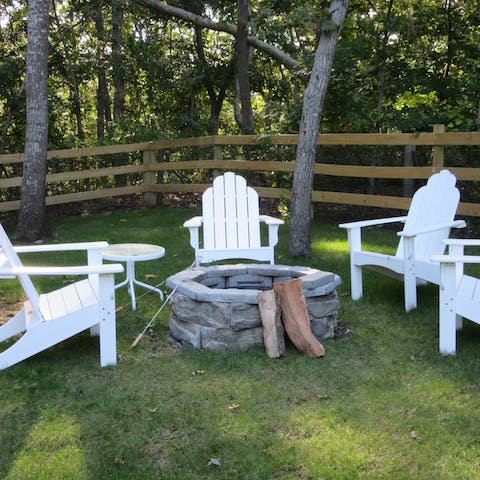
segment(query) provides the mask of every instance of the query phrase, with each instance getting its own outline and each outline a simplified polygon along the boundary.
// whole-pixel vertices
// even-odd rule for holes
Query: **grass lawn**
[[[212,352],[173,348],[167,341],[168,308],[157,317],[154,327],[135,349],[128,348],[161,304],[153,292],[139,298],[137,311],[132,312],[126,289],[117,290],[117,306],[125,307],[117,315],[118,353],[121,359],[116,367],[99,368],[98,341],[84,333],[0,373],[0,479],[306,479],[480,479],[480,327],[467,324],[459,336],[457,356],[445,358],[438,354],[438,287],[430,286],[419,288],[419,309],[408,314],[404,313],[402,283],[372,272],[365,273],[365,298],[358,302],[350,301],[349,262],[346,235],[336,224],[317,221],[312,226],[313,258],[300,262],[287,257],[287,227],[281,227],[277,258],[279,264],[304,264],[338,273],[342,277],[340,321],[353,332],[343,339],[323,341],[327,354],[323,359],[306,359],[290,346],[286,358],[271,360],[261,348],[240,352]],[[152,273],[148,281],[155,284],[190,265],[194,257],[182,222],[194,214],[193,210],[155,209],[58,219],[53,224],[55,241],[106,240],[111,243],[130,241],[161,244],[168,252],[163,259],[137,264],[137,277]],[[372,247],[392,246],[397,236],[374,229],[365,237]],[[1,281],[0,303],[8,306],[22,294],[13,281]],[[27,262],[76,262],[73,252],[63,255],[29,256]],[[57,279],[34,279],[40,289],[52,289]]]

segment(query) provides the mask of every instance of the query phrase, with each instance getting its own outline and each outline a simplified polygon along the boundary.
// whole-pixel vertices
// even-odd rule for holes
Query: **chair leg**
[[[405,272],[404,279],[404,291],[405,311],[408,312],[416,308],[417,308],[417,295],[416,278],[413,272],[407,271],[409,272]]]
[[[456,315],[456,329],[457,331],[461,331],[463,328],[463,317],[460,315]]]
[[[363,295],[362,268],[357,266],[355,262],[355,252],[361,252],[361,228],[353,228],[347,230],[347,235],[350,252],[350,260],[351,282],[351,295],[353,300],[359,300]]]
[[[362,268],[357,266],[353,264],[353,259],[351,259],[351,296],[353,300],[359,300],[363,295],[363,287],[362,272]]]
[[[453,263],[441,264],[441,275],[439,299],[439,349],[441,354],[446,355],[456,354],[456,330],[458,319],[456,314],[455,297],[456,291],[455,268]]]
[[[100,286],[100,321],[98,326],[99,330],[100,354],[100,365],[103,367],[109,365],[116,365],[117,361],[116,346],[116,331],[115,308],[114,279],[112,275],[100,275],[99,288]]]
[[[444,355],[456,354],[456,316],[451,306],[441,301],[439,330],[439,345],[440,353]]]
[[[408,236],[403,237],[404,255],[404,293],[405,311],[408,312],[417,307],[417,283],[415,267],[415,249],[414,251],[415,241],[414,237]]]

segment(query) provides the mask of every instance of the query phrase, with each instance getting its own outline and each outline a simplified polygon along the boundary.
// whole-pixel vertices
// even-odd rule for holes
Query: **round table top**
[[[103,259],[117,261],[140,261],[151,260],[163,257],[165,254],[165,249],[158,245],[138,243],[126,243],[122,244],[113,244],[102,250]]]

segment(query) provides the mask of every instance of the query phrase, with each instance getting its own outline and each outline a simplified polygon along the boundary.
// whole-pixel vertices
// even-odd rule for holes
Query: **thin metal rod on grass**
[[[166,298],[163,303],[152,318],[147,324],[143,330],[135,339],[129,348],[131,349],[136,347],[143,337],[145,333],[153,324],[155,320],[160,313],[170,300],[173,295],[175,292],[179,284],[177,284],[171,292]]]

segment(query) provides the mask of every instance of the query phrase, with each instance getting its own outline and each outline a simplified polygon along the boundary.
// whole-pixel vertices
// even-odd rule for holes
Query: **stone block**
[[[244,275],[237,275],[230,277],[226,278],[226,288],[253,289],[261,290],[272,289],[272,278],[267,276],[254,275],[250,274]]]
[[[171,300],[171,308],[174,315],[181,321],[186,322],[196,323],[200,325],[217,328],[230,328],[230,304],[213,302],[204,302],[193,300],[187,296],[175,293]]]
[[[310,317],[319,318],[330,315],[337,314],[340,306],[337,293],[335,291],[325,296],[308,298],[306,299],[307,307]]]
[[[315,271],[308,275],[300,277],[304,288],[309,289],[313,289],[330,283],[334,281],[334,274],[330,272],[319,271]]]
[[[201,338],[201,347],[210,350],[242,350],[263,345],[263,339],[262,328],[257,328],[238,331],[236,332],[229,329],[218,329],[216,330],[202,327]]]
[[[337,324],[337,318],[336,314],[331,316],[324,317],[317,319],[311,319],[311,328],[315,336],[320,340],[324,339],[333,338],[335,333],[335,329]]]
[[[206,302],[222,302],[229,303],[233,302],[238,303],[244,302],[242,303],[256,304],[258,291],[246,289],[245,290],[230,288],[232,289],[206,289],[198,292],[195,299]]]
[[[260,327],[262,324],[259,310],[257,305],[253,305],[241,303],[231,303],[231,328],[235,331],[237,331],[248,328]]]
[[[228,277],[234,275],[242,275],[248,273],[248,265],[244,265],[238,264],[240,265],[221,265],[208,267],[204,267],[204,271],[207,277]]]
[[[304,289],[305,298],[306,297],[324,296],[327,295],[335,290],[341,283],[341,279],[338,275],[334,275],[333,281],[324,285],[311,289]]]
[[[199,325],[188,322],[184,322],[180,320],[172,313],[169,320],[169,330],[172,337],[180,342],[185,345],[192,346],[193,348],[200,349],[201,347],[201,326]]]
[[[203,286],[210,288],[218,289],[222,289],[226,288],[226,281],[225,277],[208,277],[206,278],[200,282]]]

